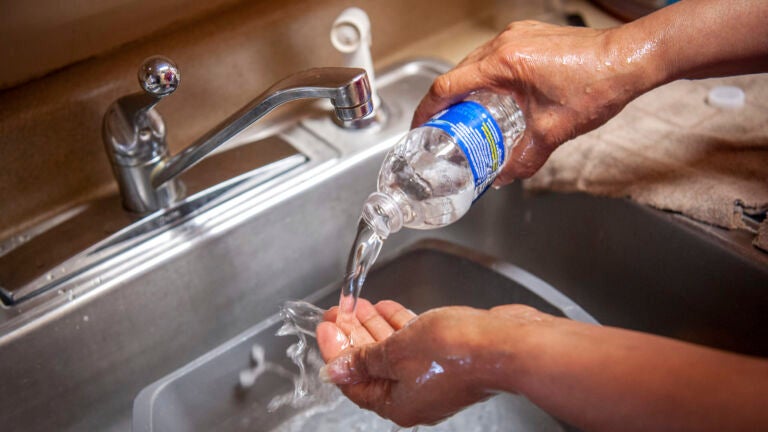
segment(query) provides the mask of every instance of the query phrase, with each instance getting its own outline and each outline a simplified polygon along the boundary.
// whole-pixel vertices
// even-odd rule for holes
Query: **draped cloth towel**
[[[755,234],[754,246],[768,252],[768,101],[768,73],[697,81],[677,81],[653,90],[630,103],[620,114],[598,129],[571,141],[558,148],[540,171],[524,183],[528,189],[573,192],[577,191],[612,197],[626,197],[656,208],[681,213],[696,220],[729,229],[748,230]],[[717,85],[735,85],[743,89],[746,95],[745,107],[737,109],[724,109],[711,106],[705,101],[709,90]]]

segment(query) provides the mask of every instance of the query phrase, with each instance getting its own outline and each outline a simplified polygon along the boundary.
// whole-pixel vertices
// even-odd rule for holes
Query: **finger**
[[[343,349],[349,345],[349,341],[345,334],[334,324],[330,322],[322,322],[317,327],[316,332],[318,344],[323,360],[326,362],[336,357],[341,353]]]
[[[476,48],[472,51],[459,62],[456,67],[466,66],[472,63],[478,62],[488,56],[493,52],[495,39],[492,39]]]
[[[377,340],[359,320],[357,312],[353,315],[339,316],[340,307],[333,307],[324,314],[324,319],[335,324],[348,337],[350,346],[353,345],[358,346],[375,342]],[[372,309],[371,303],[364,299],[358,299],[355,309],[356,311],[362,306],[366,305]],[[352,308],[351,304],[347,307]]]
[[[516,179],[529,178],[539,170],[547,160],[554,149],[540,144],[526,133],[519,144],[513,148],[511,153],[510,158],[501,171],[495,182],[496,185],[501,185],[509,183]]]
[[[338,316],[339,310],[339,306],[333,306],[324,312],[323,319],[326,321],[336,322]],[[368,302],[367,300],[360,298],[356,301],[359,302]],[[353,299],[350,300],[353,301]]]
[[[376,340],[371,334],[366,327],[359,323],[355,323],[352,327],[349,336],[350,346],[357,346],[357,347],[374,343]]]
[[[394,330],[398,330],[402,328],[417,316],[415,313],[396,302],[389,300],[379,301],[375,307],[377,311],[389,324]]]
[[[480,73],[479,62],[469,64],[457,67],[450,71],[436,78],[428,92],[421,101],[414,113],[411,128],[419,126],[425,122],[436,113],[464,99],[470,92],[484,88],[488,85],[488,81],[484,74]]]
[[[353,348],[345,351],[324,366],[320,370],[320,378],[326,382],[331,382],[338,385],[347,384],[354,384],[368,382],[379,379],[393,379],[389,372],[390,370],[386,356],[386,342],[366,345],[358,348]]]
[[[323,321],[336,322],[337,318],[338,310],[338,306],[333,306],[323,314]]]
[[[504,315],[511,317],[519,317],[526,318],[534,315],[538,315],[543,314],[539,310],[533,307],[527,305],[521,304],[506,304],[493,307],[488,310],[492,313]]]
[[[358,303],[357,312],[357,317],[375,340],[378,341],[385,339],[391,335],[395,330],[370,302],[366,301]]]

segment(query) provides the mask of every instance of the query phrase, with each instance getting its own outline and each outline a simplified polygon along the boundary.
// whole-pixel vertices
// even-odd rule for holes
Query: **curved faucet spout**
[[[294,100],[312,98],[329,98],[335,109],[335,113],[340,120],[360,119],[373,111],[370,86],[365,70],[357,68],[327,67],[311,69],[294,74],[275,84],[180,153],[172,157],[165,163],[158,165],[151,175],[152,186],[156,188],[167,182],[198,162],[216,148],[239,133],[274,109],[283,104]]]
[[[174,92],[180,82],[180,72],[171,60],[161,56],[154,56],[145,60],[139,69],[138,78],[144,92],[124,96],[113,103],[105,113],[102,129],[104,144],[121,193],[124,207],[134,213],[146,214],[166,206],[182,195],[181,188],[174,180],[177,176],[200,161],[213,150],[280,105],[293,100],[311,98],[329,98],[335,108],[335,114],[342,121],[356,120],[372,114],[373,108],[370,83],[364,69],[333,67],[311,69],[291,75],[275,84],[191,145],[173,157],[169,156],[165,125],[161,117],[153,108],[161,99]]]

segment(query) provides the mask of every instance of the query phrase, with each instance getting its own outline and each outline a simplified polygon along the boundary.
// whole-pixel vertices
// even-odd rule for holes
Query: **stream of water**
[[[358,321],[355,316],[355,311],[360,294],[368,272],[375,262],[383,245],[383,239],[377,235],[373,228],[361,218],[358,224],[356,236],[349,254],[344,281],[342,285],[336,324],[349,336],[349,346],[355,346],[355,333],[360,330]]]

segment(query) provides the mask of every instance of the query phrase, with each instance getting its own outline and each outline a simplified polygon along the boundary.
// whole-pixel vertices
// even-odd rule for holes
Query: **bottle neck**
[[[396,200],[389,195],[379,192],[373,192],[366,200],[363,206],[362,218],[367,224],[373,228],[376,233],[381,239],[385,239],[391,234],[397,232],[402,228],[404,220],[403,214]]]

